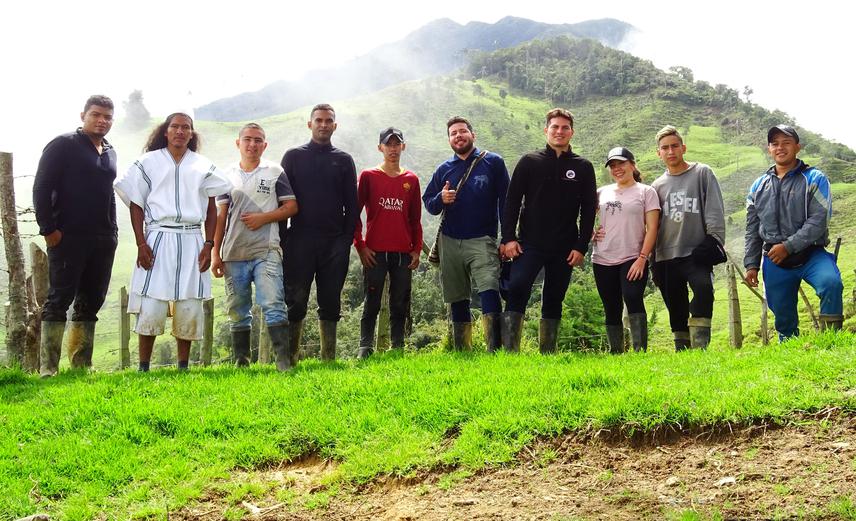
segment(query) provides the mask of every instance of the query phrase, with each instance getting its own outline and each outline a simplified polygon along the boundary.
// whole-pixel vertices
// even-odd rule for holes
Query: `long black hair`
[[[191,151],[198,152],[201,147],[201,142],[199,134],[195,130],[193,126],[193,121],[192,117],[185,113],[181,112],[177,112],[169,115],[164,122],[157,126],[150,134],[144,147],[143,152],[147,152],[168,147],[168,142],[166,136],[166,131],[175,116],[183,116],[188,118],[191,123],[192,136],[187,146]]]

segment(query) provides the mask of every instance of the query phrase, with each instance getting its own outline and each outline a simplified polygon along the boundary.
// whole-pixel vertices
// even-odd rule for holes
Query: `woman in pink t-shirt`
[[[635,351],[647,351],[647,316],[643,299],[648,276],[647,261],[656,241],[660,207],[658,195],[652,187],[641,183],[641,175],[636,167],[634,155],[627,148],[618,147],[611,149],[605,162],[615,183],[598,189],[599,225],[594,237],[592,254],[593,270],[598,291],[604,306],[607,335],[611,354],[624,352],[624,328],[622,322],[623,304],[628,308],[632,342]]]

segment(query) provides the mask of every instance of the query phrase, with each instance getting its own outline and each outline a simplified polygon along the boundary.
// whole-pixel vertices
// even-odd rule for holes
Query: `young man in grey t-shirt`
[[[684,160],[686,145],[675,127],[667,126],[657,133],[658,155],[666,166],[666,171],[650,185],[657,191],[661,205],[661,214],[655,253],[654,276],[669,312],[675,347],[678,352],[689,347],[704,349],[709,345],[714,296],[711,258],[708,252],[716,248],[724,256],[725,225],[723,200],[717,179],[709,166],[701,163],[689,163]],[[688,287],[693,291],[693,299],[689,300]]]
[[[278,164],[262,159],[262,155],[267,146],[264,130],[257,124],[249,123],[241,129],[236,143],[241,155],[241,161],[230,166],[225,174],[232,184],[231,193],[216,198],[219,211],[212,255],[212,271],[215,277],[225,277],[228,311],[235,363],[239,366],[247,366],[250,360],[250,343],[252,295],[252,286],[255,285],[257,302],[262,309],[272,345],[276,353],[278,370],[285,371],[292,367],[292,355],[289,351],[288,320],[285,304],[282,265],[282,259],[278,223],[297,213],[297,202],[288,179]]]

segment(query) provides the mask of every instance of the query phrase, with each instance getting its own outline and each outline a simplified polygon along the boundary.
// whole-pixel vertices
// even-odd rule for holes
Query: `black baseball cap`
[[[405,143],[402,131],[393,127],[389,127],[381,131],[379,138],[379,144],[386,144],[390,138],[394,136],[398,139],[400,143]]]
[[[795,129],[791,126],[783,124],[779,124],[769,129],[767,135],[767,140],[769,144],[776,133],[781,133],[785,135],[794,139],[797,144],[799,144],[800,140],[798,135]]]
[[[631,161],[635,162],[635,157],[629,149],[622,147],[615,147],[609,151],[605,164],[606,167],[612,160]]]

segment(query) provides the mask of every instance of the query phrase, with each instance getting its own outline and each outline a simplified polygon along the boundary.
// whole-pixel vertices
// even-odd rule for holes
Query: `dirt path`
[[[269,472],[233,477],[267,483],[270,489],[262,498],[250,498],[230,506],[222,495],[213,495],[172,519],[222,519],[227,508],[246,511],[245,519],[286,520],[320,519],[399,520],[503,519],[516,520],[614,519],[619,520],[658,519],[682,519],[681,514],[690,510],[703,515],[687,519],[830,519],[856,519],[856,418],[838,416],[784,428],[754,428],[732,433],[677,435],[667,440],[608,441],[609,435],[583,441],[569,437],[537,443],[524,451],[512,467],[490,469],[470,476],[467,472],[430,473],[413,480],[384,479],[361,489],[342,490],[328,499],[318,481],[332,469],[328,463],[312,459]]]

